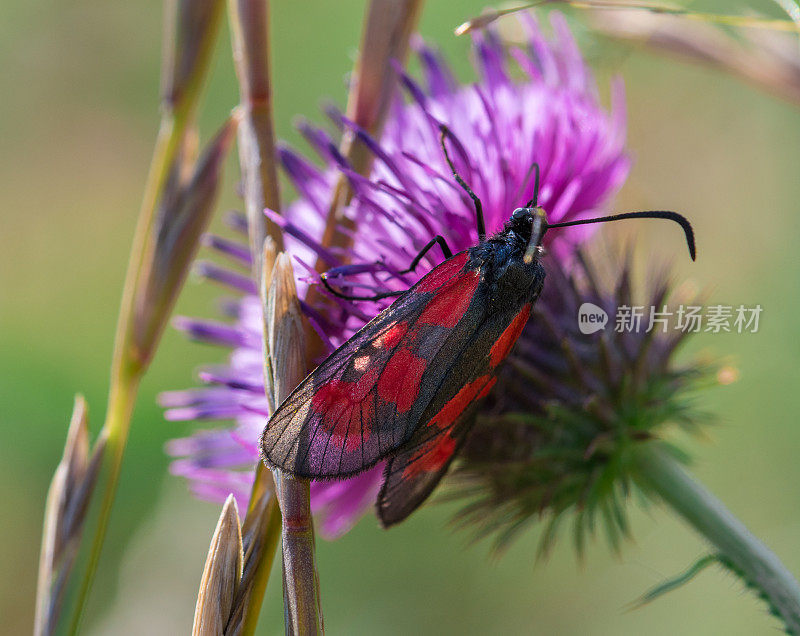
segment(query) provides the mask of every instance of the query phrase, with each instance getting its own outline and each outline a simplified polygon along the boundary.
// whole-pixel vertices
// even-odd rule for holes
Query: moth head
[[[518,208],[514,210],[509,221],[509,226],[512,231],[520,237],[527,246],[525,254],[525,262],[531,262],[540,250],[544,234],[548,226],[546,213],[543,207],[530,207]]]

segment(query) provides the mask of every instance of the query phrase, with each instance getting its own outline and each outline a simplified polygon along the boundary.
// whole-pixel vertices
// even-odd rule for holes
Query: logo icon
[[[578,310],[578,326],[581,333],[588,335],[592,334],[602,329],[604,329],[608,321],[608,314],[600,307],[592,303],[583,303]]]

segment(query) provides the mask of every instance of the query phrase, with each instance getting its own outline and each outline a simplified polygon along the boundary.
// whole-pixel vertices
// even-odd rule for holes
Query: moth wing
[[[509,353],[518,339],[529,317],[532,304],[527,302],[520,308],[509,308],[490,317],[474,335],[470,345],[462,354],[456,365],[462,373],[449,373],[429,407],[425,416],[425,424],[419,427],[407,445],[403,446],[391,459],[386,467],[383,484],[377,500],[377,510],[380,521],[386,527],[402,521],[424,502],[441,480],[469,434],[479,404],[497,382],[496,369]]]
[[[438,386],[437,374],[450,367],[459,349],[454,342],[475,329],[464,321],[480,279],[480,269],[467,266],[469,255],[465,250],[439,265],[332,354],[294,390],[273,414],[261,437],[261,455],[268,464],[303,478],[342,478],[363,471],[394,452],[411,438]]]
[[[496,379],[487,376],[481,379],[479,390],[456,420],[443,428],[434,425],[420,427],[407,445],[391,458],[386,467],[382,486],[377,501],[377,512],[382,526],[388,527],[403,520],[425,501],[439,483],[463,444],[474,421],[475,411],[482,396],[490,390]]]

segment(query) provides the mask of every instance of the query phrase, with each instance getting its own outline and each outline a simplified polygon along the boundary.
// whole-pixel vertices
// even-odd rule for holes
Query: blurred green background
[[[30,632],[43,500],[62,447],[74,392],[86,394],[95,431],[102,421],[115,320],[129,246],[156,127],[161,26],[161,3],[85,0],[63,3],[38,1],[0,3],[0,61],[5,89],[0,104],[0,316],[0,502],[0,615],[6,634]],[[764,306],[760,334],[698,337],[693,346],[731,360],[742,374],[738,383],[706,393],[706,407],[721,417],[709,440],[696,443],[694,473],[795,571],[800,574],[799,366],[800,236],[798,161],[800,114],[792,107],[718,73],[603,43],[586,32],[581,36],[603,87],[612,73],[621,73],[627,82],[630,148],[636,164],[619,201],[618,209],[669,208],[684,211],[696,223],[699,262],[689,265],[674,231],[661,240],[661,226],[637,226],[643,255],[676,260],[679,279],[690,278],[720,303]],[[490,559],[486,545],[472,546],[444,525],[451,509],[429,505],[398,528],[384,533],[370,515],[342,540],[318,544],[325,621],[330,634],[770,634],[778,625],[733,576],[711,569],[689,585],[643,609],[627,612],[627,605],[648,588],[687,566],[706,549],[690,529],[660,507],[634,513],[634,539],[617,559],[599,539],[581,565],[564,543],[546,564],[534,565],[537,530],[532,530],[500,560]],[[183,482],[168,476],[163,442],[193,430],[189,424],[165,423],[154,399],[159,391],[193,384],[193,367],[222,357],[225,352],[189,343],[170,329],[142,388],[107,543],[90,606],[86,633],[161,634],[189,632],[200,573],[220,508],[190,498]],[[273,2],[275,105],[279,137],[298,142],[290,122],[296,113],[320,121],[318,104],[327,97],[344,104],[344,81],[355,55],[364,3],[353,1]],[[421,32],[440,46],[464,79],[470,77],[467,40],[452,37],[452,27],[481,10],[483,2],[430,0],[423,13]],[[238,99],[226,31],[220,42],[200,124],[207,137]],[[178,314],[212,316],[216,289],[191,279],[177,307]],[[283,634],[279,576],[273,577],[260,624],[263,634]],[[221,207],[237,205],[231,184]],[[227,179],[232,185],[238,170],[231,161]]]

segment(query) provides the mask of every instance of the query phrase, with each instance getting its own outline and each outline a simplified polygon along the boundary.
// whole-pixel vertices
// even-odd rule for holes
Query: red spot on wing
[[[424,472],[438,471],[445,466],[452,456],[456,448],[456,440],[450,435],[452,427],[456,420],[473,401],[485,397],[494,385],[497,377],[483,375],[464,386],[428,423],[422,430],[427,431],[438,429],[442,431],[424,444],[420,448],[409,461],[403,472],[403,478],[413,478]]]
[[[435,291],[460,272],[466,263],[468,256],[468,252],[463,252],[446,261],[435,268],[419,281],[414,291],[424,293]]]
[[[452,456],[456,449],[456,440],[447,433],[443,433],[427,443],[418,450],[409,461],[403,472],[403,478],[408,479],[413,478],[424,472],[433,472],[438,471],[445,466]]]
[[[452,425],[455,421],[474,400],[479,399],[487,395],[496,382],[496,377],[492,377],[487,375],[483,375],[464,386],[454,397],[450,399],[434,417],[429,422],[425,428],[433,427],[441,429],[445,429]]]
[[[527,303],[522,308],[493,345],[490,351],[490,363],[492,367],[495,367],[506,358],[523,331],[531,312],[531,304]]]
[[[497,377],[493,377],[481,390],[477,395],[475,399],[481,399],[488,395],[488,394],[497,381]]]
[[[339,448],[344,444],[346,451],[351,452],[359,448],[362,442],[362,433],[365,440],[370,434],[374,417],[373,401],[365,399],[375,384],[379,369],[375,367],[369,370],[357,381],[349,382],[338,379],[333,379],[317,388],[311,400],[312,409],[319,415],[321,427],[330,434],[330,441]]]
[[[422,323],[437,325],[448,328],[454,327],[463,316],[468,308],[479,282],[479,275],[477,271],[471,270],[462,273],[441,287],[433,297],[423,311],[418,320]]]
[[[426,359],[416,356],[407,349],[403,348],[393,354],[387,363],[379,380],[377,388],[379,397],[384,400],[395,404],[398,413],[405,413],[411,408],[418,395],[420,382],[427,364]]]
[[[382,349],[393,349],[400,341],[406,333],[408,329],[408,325],[402,321],[393,325],[374,341],[374,347]]]

